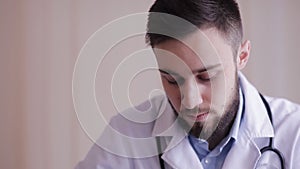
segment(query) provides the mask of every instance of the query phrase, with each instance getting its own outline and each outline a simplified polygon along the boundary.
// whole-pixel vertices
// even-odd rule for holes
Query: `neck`
[[[215,148],[229,133],[232,127],[236,117],[237,112],[238,112],[240,101],[238,97],[236,97],[236,98],[232,103],[228,111],[226,111],[226,113],[220,120],[215,130],[212,134],[207,140],[209,144],[209,149],[211,150]]]
[[[231,119],[229,123],[228,120],[226,126],[224,126],[218,125],[216,129],[213,133],[207,140],[207,141],[209,144],[209,149],[212,150],[228,135],[231,129],[235,119],[236,115],[236,113],[234,113],[234,115],[230,117]]]

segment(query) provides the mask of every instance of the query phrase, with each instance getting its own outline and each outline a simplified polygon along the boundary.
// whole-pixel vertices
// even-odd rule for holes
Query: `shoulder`
[[[278,129],[282,128],[286,130],[285,132],[287,133],[292,132],[296,133],[299,132],[300,128],[300,105],[292,102],[286,99],[281,98],[277,98],[267,97],[270,107],[272,111],[273,118],[274,124],[273,124],[275,128],[277,127]],[[288,130],[285,129],[289,128],[288,129]]]
[[[269,97],[268,100],[272,111],[273,125],[275,133],[275,137],[277,141],[283,143],[285,147],[289,145],[291,149],[292,147],[297,145],[299,148],[300,144],[296,142],[299,142],[300,136],[300,106],[297,104],[290,101],[286,99],[278,98],[273,98]],[[290,149],[290,153],[294,150]]]
[[[290,101],[286,99],[281,98],[277,98],[267,97],[267,99],[270,105],[271,110],[272,110],[274,122],[278,121],[277,122],[279,123],[282,122],[296,122],[298,126],[299,125],[300,117],[300,105]]]
[[[293,168],[300,165],[300,156],[298,155],[300,152],[300,106],[297,104],[285,99],[279,98],[268,98],[273,117],[273,125],[275,133],[274,142],[275,146],[283,153],[286,162],[287,168]]]
[[[147,137],[151,135],[154,124],[157,117],[164,108],[165,98],[163,95],[159,95],[161,96],[156,96],[150,99],[145,101],[138,105],[127,109],[119,113],[111,119],[109,124],[112,128],[121,133],[127,136],[136,137]]]

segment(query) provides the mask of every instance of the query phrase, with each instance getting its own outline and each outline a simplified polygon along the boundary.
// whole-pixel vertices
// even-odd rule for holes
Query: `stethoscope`
[[[284,158],[282,154],[279,150],[274,147],[273,146],[273,139],[271,136],[269,139],[269,145],[264,147],[260,149],[261,154],[260,158],[262,158],[264,153],[265,154],[268,151],[274,152],[278,157],[280,161],[280,163],[281,169],[285,169],[284,164]],[[264,97],[260,92],[259,94],[260,96],[268,113],[268,115],[272,125],[273,125],[272,113],[270,107],[268,103]],[[163,161],[162,157],[162,154],[163,153],[159,154],[159,159],[160,167],[161,169],[165,169],[164,159]],[[157,143],[158,152],[162,152],[161,148],[160,139],[156,139]],[[243,111],[245,108],[245,104],[243,104]]]
[[[260,148],[261,155],[260,159],[263,155],[263,154],[267,152],[267,151],[271,151],[275,153],[278,157],[280,161],[281,169],[285,169],[284,164],[284,158],[281,152],[273,146],[273,137],[270,137],[269,140],[269,145],[264,147],[261,150]],[[264,97],[260,92],[259,94],[260,96],[268,113],[268,115],[272,125],[273,125],[272,113],[270,107],[268,103]]]

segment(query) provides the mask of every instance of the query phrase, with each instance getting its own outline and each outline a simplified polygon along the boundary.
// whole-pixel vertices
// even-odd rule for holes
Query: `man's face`
[[[164,89],[171,104],[177,114],[189,128],[192,135],[206,139],[213,133],[219,123],[219,128],[230,122],[226,116],[233,116],[237,113],[239,99],[238,91],[237,66],[235,60],[237,56],[233,56],[232,48],[221,36],[216,29],[212,28],[199,32],[195,32],[188,35],[180,41],[176,40],[168,40],[155,46],[154,49],[158,64]]]

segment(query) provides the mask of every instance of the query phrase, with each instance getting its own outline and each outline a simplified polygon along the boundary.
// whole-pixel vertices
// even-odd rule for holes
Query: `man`
[[[249,58],[251,46],[249,41],[242,41],[243,37],[242,26],[238,5],[234,0],[172,0],[157,0],[150,9],[148,24],[147,40],[153,49],[156,57],[163,86],[167,97],[156,97],[142,104],[136,108],[129,109],[122,113],[127,115],[136,114],[136,110],[143,111],[156,116],[153,121],[145,122],[134,121],[119,115],[111,120],[110,125],[90,151],[85,160],[78,164],[77,169],[140,168],[216,169],[227,168],[233,169],[272,168],[284,168],[295,169],[300,167],[300,106],[283,99],[277,99],[263,96],[253,87],[239,71],[244,68]],[[153,140],[147,138],[155,138],[155,142]]]

